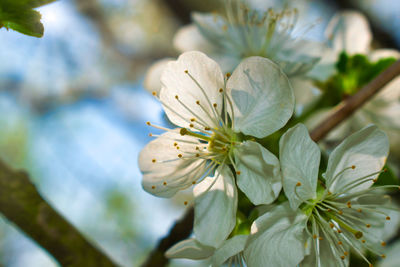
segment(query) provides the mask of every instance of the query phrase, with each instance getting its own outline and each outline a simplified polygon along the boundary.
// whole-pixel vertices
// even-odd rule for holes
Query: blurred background
[[[160,104],[142,86],[146,70],[156,59],[178,56],[172,45],[173,36],[180,26],[190,23],[190,11],[212,11],[218,9],[218,1],[182,0],[61,0],[38,9],[42,13],[45,35],[40,39],[27,36],[0,28],[0,157],[12,167],[25,169],[31,176],[43,196],[64,216],[122,266],[139,266],[160,238],[167,234],[170,227],[184,213],[183,199],[189,197],[184,193],[171,200],[153,197],[142,190],[137,158],[140,150],[150,139],[146,120],[158,124],[166,124]],[[400,1],[396,0],[331,0],[301,0],[303,7],[310,15],[306,17],[304,23],[318,23],[306,33],[309,39],[322,40],[324,27],[337,10],[350,8],[363,11],[369,18],[374,34],[376,46],[400,48]],[[47,253],[0,216],[0,266],[15,267],[50,267],[58,265]],[[172,262],[171,266],[202,266],[201,262],[178,260]]]

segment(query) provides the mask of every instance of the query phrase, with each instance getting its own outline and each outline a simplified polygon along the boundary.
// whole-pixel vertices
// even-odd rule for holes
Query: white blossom
[[[391,220],[389,213],[393,207],[388,196],[378,193],[382,188],[395,186],[371,187],[381,172],[387,157],[389,146],[387,136],[375,126],[368,126],[345,139],[330,155],[326,172],[322,175],[323,179],[319,181],[318,176],[320,160],[320,152],[317,144],[312,141],[305,126],[300,124],[285,132],[280,141],[280,157],[283,179],[284,191],[289,201],[277,206],[271,211],[264,214],[253,223],[250,236],[244,253],[248,267],[263,266],[265,262],[272,262],[274,266],[335,266],[347,266],[349,257],[350,249],[361,256],[366,262],[371,264],[362,252],[366,250],[383,257],[383,247],[387,244],[383,239],[385,225]]]
[[[218,247],[230,233],[235,225],[237,200],[236,184],[255,205],[273,203],[282,188],[279,161],[273,154],[256,142],[243,137],[247,135],[261,138],[270,135],[285,125],[292,114],[294,105],[294,98],[292,89],[287,78],[277,66],[269,60],[261,57],[252,57],[245,60],[237,67],[231,76],[224,77],[217,63],[200,52],[188,52],[181,55],[177,61],[168,63],[162,75],[162,87],[159,98],[170,121],[181,128],[171,130],[148,123],[148,125],[168,131],[151,142],[140,152],[139,165],[143,175],[142,185],[146,191],[161,197],[171,197],[178,191],[197,184],[194,189],[195,199],[195,220],[194,231],[197,239],[203,244]],[[211,223],[220,227],[210,227]],[[230,170],[230,166],[234,169],[235,173]]]

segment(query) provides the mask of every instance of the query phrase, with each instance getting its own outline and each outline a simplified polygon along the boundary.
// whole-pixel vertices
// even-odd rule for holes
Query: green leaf
[[[41,18],[41,14],[33,9],[55,1],[56,0],[1,0],[0,5],[0,28],[4,27],[8,29],[12,29],[26,35],[37,37],[43,37],[44,28],[40,20]]]
[[[374,183],[374,186],[393,185],[400,185],[400,183],[399,179],[395,174],[391,168],[387,165],[385,165],[384,168],[386,171],[380,174],[376,183]]]

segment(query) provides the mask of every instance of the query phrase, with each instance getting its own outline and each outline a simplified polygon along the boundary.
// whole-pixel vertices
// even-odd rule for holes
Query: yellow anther
[[[151,133],[149,133],[148,136],[152,137],[154,135]]]
[[[361,240],[362,243],[365,243],[367,241],[365,240]]]
[[[239,175],[241,174],[241,171],[236,171],[236,174]]]
[[[197,150],[199,150],[199,147],[197,146],[194,148]]]
[[[176,149],[179,150],[181,148],[178,146],[176,146]]]
[[[152,163],[156,163],[156,159],[152,159]]]
[[[188,70],[183,71],[187,74],[188,72]]]
[[[314,234],[313,237],[315,240],[317,237],[317,235]]]
[[[179,144],[175,142],[174,145],[175,146],[177,146]]]
[[[229,73],[226,73],[226,77],[229,78],[230,78],[231,74],[232,73],[227,72]]]
[[[164,181],[163,184],[165,186],[168,184]]]
[[[223,88],[220,88],[219,91],[221,94],[223,92]]]
[[[391,219],[388,215],[386,218],[386,220],[390,220]]]
[[[341,256],[341,259],[344,260],[345,258],[345,256]]]
[[[339,228],[337,231],[339,234],[342,233],[342,232]]]
[[[153,91],[152,94],[153,96],[157,96],[157,92]]]
[[[362,211],[362,209],[360,208],[356,210],[361,213]]]
[[[346,251],[345,250],[343,254],[346,256],[348,256],[348,252]]]
[[[195,126],[192,124],[190,124],[189,127],[192,128]]]
[[[349,200],[347,203],[347,207],[350,208],[351,208],[351,202]]]
[[[151,126],[151,123],[149,121],[145,123],[148,124],[146,125]]]
[[[197,152],[196,157],[200,157],[200,153],[199,155]]]
[[[191,118],[190,121],[193,122],[197,119],[194,118]]]
[[[301,182],[297,182],[296,186],[298,187],[302,185]]]
[[[213,107],[216,108],[217,108],[217,103],[213,103]]]
[[[354,234],[357,239],[360,239],[363,235],[364,234],[360,231],[359,231]]]
[[[186,201],[185,200],[184,205],[187,205],[189,203]]]
[[[354,169],[357,167],[354,165],[352,165],[351,168]]]
[[[196,184],[196,181],[193,181],[192,183],[193,185]]]
[[[150,188],[154,189],[157,187],[153,186]]]
[[[323,236],[322,238],[321,236],[317,239],[322,240],[323,240]]]
[[[197,100],[196,103],[198,105],[200,105],[200,101]]]
[[[181,128],[180,130],[180,134],[183,136],[187,134],[188,132],[189,131],[185,128]]]
[[[381,244],[381,246],[386,246],[386,242],[382,241]]]
[[[366,227],[369,228],[372,226],[370,224],[366,224]]]
[[[342,209],[341,211],[340,209],[338,212],[339,215],[342,215],[343,213]]]
[[[329,224],[330,228],[334,228],[334,224],[330,222]]]
[[[342,245],[343,244],[342,241],[338,241],[338,245]]]
[[[178,157],[181,158],[182,158],[182,154],[178,154]]]
[[[177,99],[179,99],[179,96],[177,95],[175,95],[175,99],[179,100]]]
[[[386,258],[386,255],[384,254],[381,255],[382,258]]]
[[[207,131],[208,131],[212,130],[208,127],[203,128]]]

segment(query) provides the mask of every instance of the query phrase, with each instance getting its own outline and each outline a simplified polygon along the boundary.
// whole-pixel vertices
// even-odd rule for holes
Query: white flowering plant
[[[157,138],[144,147],[139,156],[139,165],[143,176],[142,185],[147,192],[160,197],[172,197],[180,191],[193,187],[193,201],[183,203],[194,207],[193,236],[174,244],[166,253],[167,258],[207,259],[211,267],[220,265],[257,267],[268,266],[357,266],[359,259],[371,267],[379,258],[385,258],[384,248],[399,227],[399,207],[390,195],[399,189],[399,182],[394,170],[387,161],[390,149],[388,136],[384,131],[390,130],[390,141],[398,139],[400,102],[398,78],[394,80],[370,101],[345,122],[348,126],[335,140],[320,147],[310,137],[308,129],[327,119],[327,109],[330,114],[396,62],[400,55],[396,51],[380,50],[371,52],[370,47],[372,36],[365,18],[360,13],[348,12],[337,14],[329,24],[326,31],[327,39],[319,43],[300,38],[293,33],[300,14],[296,9],[286,5],[262,11],[250,8],[244,1],[226,1],[225,14],[193,14],[194,23],[181,29],[175,37],[175,46],[183,53],[176,59],[165,59],[152,66],[145,80],[145,86],[160,102],[169,121],[177,127],[172,129],[148,123],[151,127],[166,131],[160,135],[149,134]],[[320,93],[309,93],[316,88]]]

